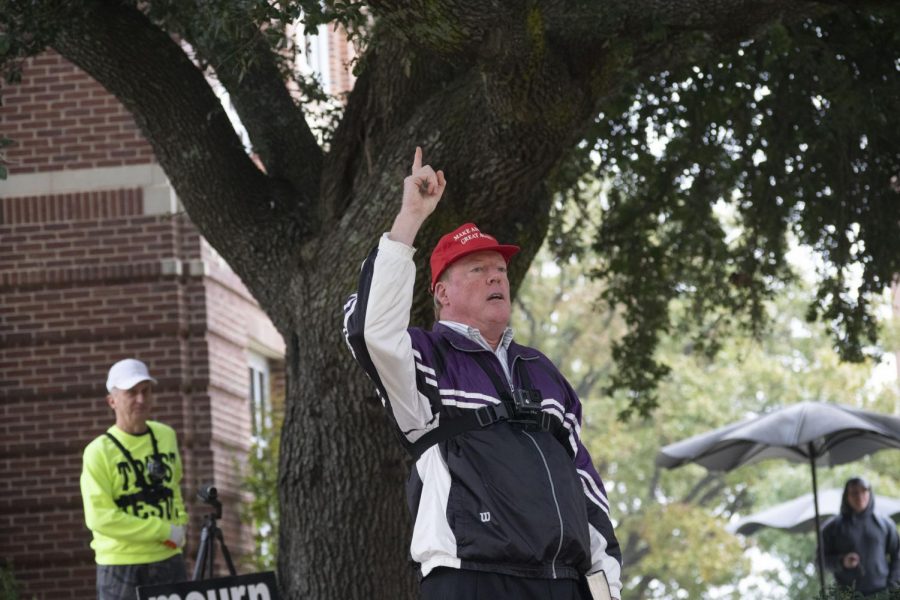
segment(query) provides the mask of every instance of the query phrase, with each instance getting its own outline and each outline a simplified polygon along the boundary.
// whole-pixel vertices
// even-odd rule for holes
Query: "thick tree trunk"
[[[281,504],[281,538],[279,542],[279,573],[281,586],[287,598],[334,598],[401,599],[414,597],[415,583],[413,570],[407,561],[410,523],[402,486],[408,470],[406,458],[387,426],[387,420],[369,382],[348,360],[350,355],[342,339],[340,310],[343,290],[332,284],[320,290],[310,286],[308,293],[296,299],[309,313],[304,322],[312,325],[290,337],[288,348],[289,388],[288,413],[282,439],[279,489]],[[331,302],[327,310],[319,301]]]

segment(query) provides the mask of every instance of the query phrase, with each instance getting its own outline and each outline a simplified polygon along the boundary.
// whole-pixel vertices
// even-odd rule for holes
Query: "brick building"
[[[201,516],[210,510],[195,499],[199,484],[214,483],[226,508],[222,526],[228,546],[237,557],[252,550],[251,531],[239,522],[240,483],[237,466],[248,452],[255,429],[270,409],[270,399],[283,391],[283,341],[241,282],[191,224],[131,115],[92,78],[51,51],[26,62],[21,83],[4,87],[0,131],[17,143],[6,152],[10,176],[0,187],[0,561],[10,562],[26,598],[81,599],[95,597],[93,555],[83,517],[79,486],[82,448],[115,420],[105,401],[105,375],[111,362],[131,355],[147,362],[157,380],[154,417],[177,428],[185,469],[182,489],[192,518],[186,556],[195,556]],[[336,64],[328,76],[339,85],[353,85],[344,64]]]
[[[0,454],[0,557],[10,560],[28,598],[89,598],[94,596],[94,565],[82,513],[78,482],[82,447],[111,423],[114,416],[105,403],[105,372],[120,357],[135,356],[147,361],[158,380],[155,417],[174,426],[179,433],[185,467],[183,491],[193,518],[187,555],[194,555],[201,516],[209,510],[194,499],[199,484],[215,483],[226,507],[222,525],[228,545],[237,556],[253,548],[248,529],[238,524],[239,480],[236,466],[250,449],[254,414],[259,414],[271,393],[270,379],[279,380],[282,340],[236,276],[190,223],[130,114],[95,81],[56,54],[48,53],[28,62],[21,84],[5,88],[0,116],[4,133],[17,142],[9,154],[10,178],[0,184]]]

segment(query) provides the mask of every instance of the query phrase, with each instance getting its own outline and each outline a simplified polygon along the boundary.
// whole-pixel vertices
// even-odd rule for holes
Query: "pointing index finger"
[[[415,150],[414,160],[412,168],[412,174],[415,174],[417,170],[421,169],[422,165],[422,151],[421,147],[417,146]]]

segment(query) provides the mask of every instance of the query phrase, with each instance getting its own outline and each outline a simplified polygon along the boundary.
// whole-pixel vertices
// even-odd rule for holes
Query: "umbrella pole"
[[[813,444],[809,443],[809,457],[812,475],[813,495],[815,515],[815,527],[817,544],[816,555],[818,571],[820,583],[820,596],[824,598],[825,592],[824,559],[824,551],[822,544],[820,526],[820,517],[818,504],[817,483],[815,459]]]

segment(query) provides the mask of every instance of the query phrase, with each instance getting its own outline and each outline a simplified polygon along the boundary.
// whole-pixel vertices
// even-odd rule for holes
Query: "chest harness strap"
[[[131,465],[135,475],[136,483],[143,491],[151,488],[144,475],[144,468],[131,454],[117,438],[107,431],[105,434],[118,448]],[[153,459],[157,461],[160,455],[156,438],[151,427],[147,424],[148,431],[150,436],[153,448]]]
[[[519,425],[531,430],[550,431],[571,455],[571,450],[566,440],[568,435],[561,423],[549,413],[542,411],[523,416],[516,414],[513,392],[501,380],[496,370],[492,367],[483,351],[467,352],[491,381],[502,403],[486,405],[473,410],[465,410],[460,415],[441,423],[438,427],[428,432],[407,447],[407,451],[415,462],[430,447],[468,431],[482,429],[502,420]],[[446,340],[441,336],[435,346],[435,365],[444,365],[449,348]],[[527,368],[516,368],[516,374],[528,390],[532,387]]]

